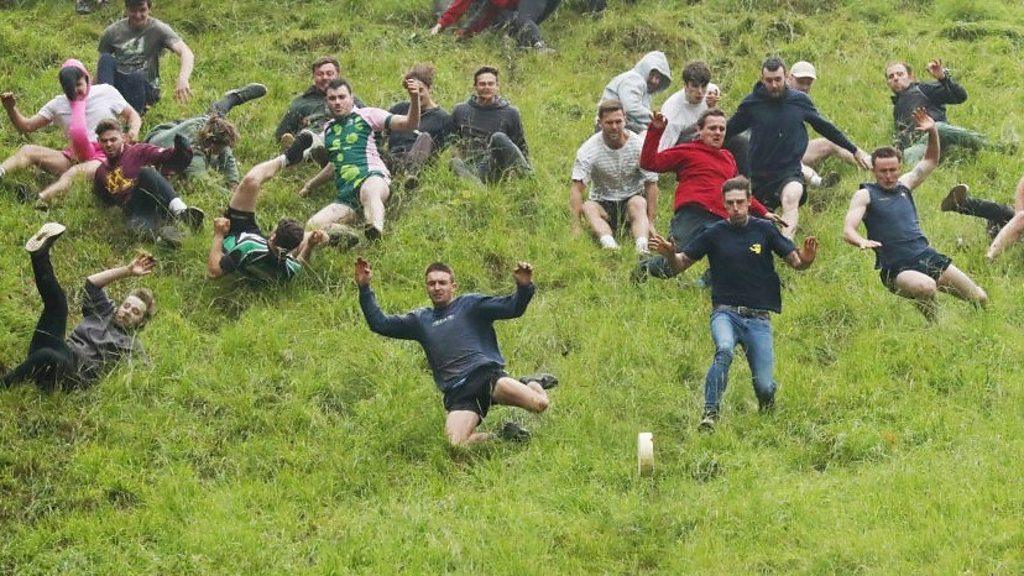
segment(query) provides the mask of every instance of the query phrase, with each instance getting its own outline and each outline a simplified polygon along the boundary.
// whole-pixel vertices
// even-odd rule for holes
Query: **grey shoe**
[[[513,421],[505,421],[497,434],[499,438],[507,441],[518,442],[527,442],[530,438],[530,432],[525,428]]]
[[[263,97],[267,94],[267,90],[266,86],[258,83],[251,83],[241,88],[231,90],[225,93],[221,98],[210,106],[212,112],[222,116],[227,114],[233,107],[249,101]]]
[[[75,5],[75,10],[77,14],[82,15],[86,15],[92,13],[92,8],[89,3],[89,0],[76,0]]]
[[[56,222],[50,222],[43,225],[36,234],[29,238],[25,245],[25,250],[31,253],[35,253],[48,250],[52,245],[66,230],[65,226]]]

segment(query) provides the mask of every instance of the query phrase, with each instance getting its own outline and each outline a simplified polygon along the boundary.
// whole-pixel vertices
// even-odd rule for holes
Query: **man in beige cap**
[[[825,188],[833,186],[839,182],[839,174],[835,172],[830,172],[823,177],[816,172],[812,167],[830,156],[836,156],[854,166],[858,166],[856,159],[850,152],[836,145],[825,138],[817,138],[810,141],[802,159],[804,179],[809,186]],[[806,61],[798,61],[792,67],[787,78],[790,88],[810,95],[811,88],[816,78],[816,71],[814,65]]]

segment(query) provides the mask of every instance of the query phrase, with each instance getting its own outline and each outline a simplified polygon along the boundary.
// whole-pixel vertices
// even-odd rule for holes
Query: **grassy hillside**
[[[785,272],[785,313],[775,319],[779,411],[758,416],[744,360],[738,355],[718,432],[697,434],[704,374],[713,350],[707,327],[710,294],[692,287],[692,275],[633,287],[627,280],[635,255],[602,253],[588,238],[569,238],[568,177],[576,147],[591,133],[592,109],[605,82],[652,49],[665,50],[676,75],[690,58],[709,61],[730,110],[747,94],[765,54],[812,60],[820,73],[813,95],[819,107],[865,149],[889,142],[891,111],[882,68],[889,59],[907,59],[921,69],[930,57],[942,57],[972,95],[950,118],[998,139],[1019,140],[1023,99],[1018,74],[1024,34],[1024,8],[1011,0],[823,0],[612,1],[607,15],[596,22],[568,0],[544,31],[557,56],[520,53],[490,34],[459,45],[450,37],[424,38],[432,20],[425,1],[178,0],[158,2],[154,15],[174,25],[198,54],[191,105],[162,101],[145,124],[196,114],[226,89],[255,80],[270,87],[268,98],[230,113],[244,134],[238,153],[245,168],[276,153],[272,130],[291,97],[309,85],[308,63],[321,54],[336,54],[364,102],[386,106],[402,97],[399,74],[417,60],[438,64],[437,100],[448,108],[469,94],[472,70],[486,62],[501,66],[503,91],[522,112],[537,172],[533,178],[488,188],[461,183],[440,162],[406,200],[383,245],[346,252],[323,250],[304,279],[279,291],[257,291],[231,281],[207,282],[203,272],[209,229],[176,252],[155,248],[162,266],[143,283],[158,293],[160,312],[143,334],[153,365],[125,365],[89,390],[44,394],[27,384],[0,393],[0,574],[381,574],[649,574],[1019,574],[1024,572],[1024,482],[1018,457],[1024,452],[1024,341],[1020,337],[1022,249],[1017,247],[991,266],[982,257],[987,241],[982,221],[938,211],[938,202],[952,184],[966,180],[977,194],[1008,202],[1022,169],[1019,159],[991,151],[946,162],[918,192],[921,219],[932,242],[989,291],[993,306],[985,313],[943,296],[938,324],[928,327],[910,303],[890,295],[879,282],[870,257],[840,242],[841,220],[851,193],[868,175],[841,165],[841,187],[813,194],[801,224],[823,242],[818,263],[806,273]],[[419,346],[377,338],[363,324],[350,274],[356,253],[373,261],[381,305],[394,312],[425,304],[421,269],[434,259],[452,262],[463,291],[509,292],[516,259],[534,262],[539,290],[524,319],[500,324],[499,335],[512,373],[548,369],[562,378],[549,413],[537,418],[498,407],[484,428],[514,417],[536,432],[526,446],[501,443],[454,455],[442,437],[443,412]],[[115,212],[98,209],[84,185],[47,215],[17,202],[6,183],[0,193],[0,363],[20,362],[40,308],[22,242],[41,222],[56,218],[70,228],[53,253],[58,276],[73,294],[86,274],[125,259],[135,247]],[[58,64],[73,55],[94,66],[96,39],[120,6],[73,18],[70,1],[15,1],[0,13],[0,88],[17,91],[22,112],[32,113],[56,92]],[[329,200],[327,190],[308,200],[293,194],[314,169],[307,166],[269,184],[258,213],[265,224],[287,214],[304,219]],[[638,431],[654,431],[658,462],[653,479],[635,477],[635,438]],[[228,200],[210,181],[184,184],[185,196],[212,215]],[[0,154],[11,154],[23,141],[6,120],[0,123]],[[674,180],[663,178],[659,228],[668,225]],[[34,134],[31,141],[63,147],[60,134]],[[174,79],[179,62],[165,56],[163,76]],[[37,186],[49,180],[23,173],[14,179]],[[128,280],[112,290],[119,297],[137,283]]]

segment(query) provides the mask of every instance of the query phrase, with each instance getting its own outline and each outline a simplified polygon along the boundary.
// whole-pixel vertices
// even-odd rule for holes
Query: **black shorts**
[[[252,233],[264,236],[257,223],[256,218],[254,213],[237,210],[229,207],[223,215],[230,220],[230,229],[227,236],[237,236],[243,233]]]
[[[639,195],[635,195],[620,201],[598,200],[597,202],[604,210],[608,216],[608,222],[614,233],[624,229],[628,218],[628,212],[626,206],[630,200]]]
[[[920,272],[936,280],[940,277],[943,272],[951,265],[952,259],[947,256],[929,248],[916,257],[898,265],[890,267],[884,267],[880,269],[880,277],[883,284],[893,293],[897,292],[896,283],[896,277],[902,272],[909,270]]]
[[[491,366],[486,366],[473,371],[463,380],[461,384],[449,390],[444,393],[443,402],[446,411],[450,412],[458,410],[472,411],[478,414],[481,420],[485,418],[492,403],[492,395],[498,380],[509,375],[501,367]]]
[[[766,207],[770,210],[775,210],[781,206],[781,195],[783,190],[786,185],[792,182],[798,182],[803,185],[803,189],[801,197],[799,201],[800,206],[804,205],[807,199],[807,188],[803,178],[802,174],[796,174],[770,181],[758,181],[756,178],[752,183],[752,195],[756,198]]]

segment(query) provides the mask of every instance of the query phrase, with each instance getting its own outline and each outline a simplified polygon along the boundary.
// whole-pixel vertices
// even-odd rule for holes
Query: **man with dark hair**
[[[262,182],[249,172],[232,194],[225,216],[214,220],[214,230],[206,266],[207,273],[210,278],[217,278],[227,273],[238,273],[250,280],[266,283],[291,280],[299,273],[315,248],[328,240],[324,231],[304,232],[301,224],[291,219],[281,219],[269,237],[265,236],[256,221],[255,210]],[[281,156],[253,168],[273,173],[279,170],[270,168],[282,165]]]
[[[418,126],[420,117],[420,81],[408,76],[402,83],[410,97],[408,113],[404,115],[395,115],[378,108],[369,107],[355,108],[350,86],[344,79],[333,80],[328,86],[326,97],[332,116],[325,128],[324,142],[330,161],[321,171],[304,185],[299,194],[304,196],[334,176],[336,191],[335,200],[312,216],[307,223],[311,228],[324,230],[333,237],[348,236],[350,232],[345,224],[361,214],[364,220],[364,234],[368,240],[379,240],[384,232],[385,204],[390,196],[391,174],[381,157],[377,134],[385,131],[400,132],[412,132]]]
[[[698,140],[680,144],[659,152],[658,147],[668,122],[663,115],[656,112],[646,133],[640,160],[641,168],[655,172],[675,172],[677,176],[673,216],[670,226],[670,238],[680,245],[686,245],[710,226],[728,217],[728,213],[723,203],[721,190],[724,183],[737,175],[737,166],[730,152],[723,147],[726,131],[726,115],[720,109],[713,108],[703,112],[697,120]],[[633,276],[635,281],[643,281],[649,274],[662,279],[678,275],[678,270],[662,257],[658,256],[641,262]],[[757,216],[779,222],[779,218],[770,212],[756,199],[751,199],[749,210]],[[706,275],[703,282],[706,286],[708,280]]]
[[[513,273],[517,288],[513,295],[497,297],[472,294],[456,297],[457,286],[451,267],[441,263],[430,264],[425,275],[426,290],[432,306],[417,309],[403,315],[385,315],[378,305],[371,285],[372,271],[368,262],[358,257],[355,266],[355,281],[359,288],[359,304],[371,331],[388,337],[416,341],[423,347],[437,386],[444,395],[444,406],[447,413],[445,432],[451,446],[465,446],[490,439],[494,435],[475,431],[494,403],[515,406],[537,413],[545,411],[550,404],[546,390],[558,384],[552,375],[539,375],[518,380],[504,372],[505,361],[498,347],[493,321],[522,317],[535,291],[532,276],[532,265],[519,261]],[[513,423],[506,423],[500,435],[512,439],[526,439],[529,433]]]
[[[661,113],[667,119],[668,124],[663,133],[658,149],[660,151],[675,145],[694,140],[698,134],[697,120],[705,110],[709,108],[705,98],[711,78],[711,72],[707,64],[701,61],[692,61],[685,66],[682,73],[684,87],[668,98],[661,108]]]
[[[835,156],[852,165],[857,166],[857,160],[851,152],[824,138],[816,138],[809,141],[805,152],[802,158],[802,171],[805,182],[808,186],[826,188],[833,186],[839,182],[839,173],[832,172],[823,177],[813,168],[830,156]],[[816,68],[808,61],[797,61],[788,72],[787,81],[789,88],[810,95],[811,88],[816,80]]]
[[[855,155],[861,168],[868,168],[868,155],[847,139],[845,135],[820,114],[809,97],[800,91],[789,89],[786,83],[786,67],[781,59],[773,57],[765,60],[761,69],[761,78],[752,91],[742,102],[728,123],[727,132],[735,135],[750,128],[750,176],[754,196],[770,209],[782,208],[782,216],[788,226],[783,233],[789,238],[794,237],[798,223],[798,208],[806,200],[801,161],[807,147],[808,139],[805,123],[809,124],[819,133]]]
[[[1018,241],[1024,230],[1024,176],[1017,184],[1013,207],[988,200],[981,199],[970,196],[968,186],[964,184],[954,186],[940,204],[941,211],[953,211],[963,214],[987,219],[987,232],[993,240],[986,253],[986,257],[990,262],[995,260],[1001,253]]]
[[[87,278],[84,289],[82,320],[65,339],[69,313],[66,295],[56,278],[50,259],[50,247],[65,231],[65,226],[52,222],[43,225],[26,243],[25,248],[30,254],[35,283],[43,304],[43,309],[33,334],[25,361],[3,376],[0,382],[4,388],[31,377],[41,389],[50,391],[66,385],[71,387],[90,384],[123,359],[135,357],[147,358],[136,334],[155,313],[155,300],[151,291],[143,288],[132,290],[118,306],[107,295],[104,288],[112,282],[129,277],[148,275],[155,268],[156,260],[149,254],[138,255],[129,264],[93,274]]]
[[[619,101],[605,101],[598,106],[598,118],[602,131],[590,137],[578,150],[572,171],[572,181],[570,189],[570,206],[573,235],[579,234],[581,219],[585,219],[602,247],[608,249],[619,249],[614,235],[629,222],[638,254],[648,254],[648,235],[656,216],[658,175],[641,170],[639,165],[641,145],[639,136],[625,129],[625,115]],[[588,198],[584,201],[588,184],[592,185]]]
[[[781,313],[780,280],[774,268],[773,253],[795,270],[806,270],[817,256],[818,242],[813,236],[807,237],[800,251],[770,223],[749,216],[751,196],[749,180],[741,176],[724,182],[721,193],[729,219],[712,225],[678,251],[674,243],[656,234],[652,236],[651,246],[663,255],[672,267],[681,272],[705,256],[709,258],[712,280],[711,334],[716,348],[714,360],[705,377],[705,403],[700,430],[712,431],[719,417],[721,400],[726,388],[735,347],[738,343],[744,347],[760,411],[768,411],[773,407],[778,386],[773,377],[774,365],[773,341],[770,312]]]
[[[204,215],[198,208],[187,206],[167,180],[160,174],[159,169],[175,172],[184,170],[192,160],[192,150],[186,139],[180,135],[175,138],[173,147],[163,148],[144,143],[133,144],[128,141],[123,128],[116,120],[108,119],[100,122],[95,130],[104,154],[104,161],[96,168],[93,178],[93,192],[106,204],[119,206],[125,214],[129,228],[133,231],[158,240],[163,240],[175,247],[180,246],[183,238],[179,230],[172,225],[165,225],[169,218],[184,220],[194,231],[201,227]],[[39,201],[48,205],[70,188],[72,178],[62,178],[39,193]]]
[[[418,129],[409,132],[392,130],[388,132],[387,157],[388,163],[393,172],[403,172],[405,176],[405,188],[414,188],[418,183],[418,175],[430,158],[444,149],[447,145],[452,128],[452,118],[446,111],[433,101],[431,96],[435,77],[435,67],[429,63],[421,63],[413,66],[405,75],[403,80],[413,79],[419,81],[419,94],[420,116]],[[402,116],[409,114],[410,104],[407,100],[395,104],[388,110],[389,114]]]
[[[323,127],[331,117],[325,99],[326,90],[330,82],[340,77],[340,63],[335,57],[323,56],[314,61],[311,67],[313,83],[305,92],[293,99],[275,131],[275,138],[281,143],[283,148],[288,148],[299,137],[300,132],[310,134],[315,139],[322,135]],[[359,108],[364,104],[357,97],[353,99]],[[311,142],[311,145],[322,145],[322,141]]]
[[[52,124],[62,128],[69,140],[69,146],[62,151],[31,144],[22,146],[15,154],[0,163],[0,182],[11,172],[33,166],[70,180],[80,174],[91,176],[103,159],[102,149],[96,141],[95,130],[100,121],[109,118],[121,118],[128,126],[128,134],[137,139],[142,119],[114,87],[106,85],[92,85],[89,73],[79,60],[69,59],[63,63],[59,75],[63,94],[54,97],[33,116],[26,118],[17,108],[15,95],[11,92],[2,92],[0,99],[10,120],[19,133],[26,135]],[[27,189],[20,192],[28,195]]]
[[[940,138],[935,122],[923,107],[913,112],[918,131],[928,133],[928,145],[924,158],[909,172],[900,176],[900,152],[892,147],[877,148],[871,156],[875,183],[865,183],[854,195],[844,223],[844,240],[862,250],[874,249],[876,259],[875,268],[879,270],[882,283],[895,294],[912,300],[929,321],[934,321],[937,313],[936,293],[940,290],[984,307],[987,303],[987,294],[965,274],[952,265],[951,258],[934,250],[921,230],[912,190],[919,186],[936,167],[940,158]],[[867,238],[862,237],[857,230],[863,220],[867,231]]]
[[[139,113],[144,115],[148,107],[160,100],[160,84],[159,61],[162,50],[169,49],[181,57],[181,65],[174,93],[175,99],[180,102],[188,101],[192,94],[189,82],[194,66],[194,53],[171,27],[150,15],[153,0],[125,0],[125,17],[107,27],[100,38],[98,49],[100,54],[97,76],[98,83],[113,85]]]
[[[452,112],[453,136],[456,140],[457,155],[452,158],[452,169],[462,177],[472,180],[491,182],[499,180],[508,172],[532,172],[528,159],[528,149],[518,109],[501,96],[497,69],[490,66],[483,66],[474,73],[474,94],[465,102],[456,106]]]
[[[979,133],[948,123],[946,106],[950,104],[960,104],[966,101],[968,96],[964,88],[955,81],[939,59],[933,59],[928,62],[927,69],[936,82],[920,83],[915,77],[909,64],[902,62],[892,62],[885,67],[886,83],[892,92],[893,114],[896,133],[895,140],[897,147],[902,150],[905,161],[909,164],[916,164],[925,154],[927,147],[926,139],[915,131],[914,111],[922,106],[935,121],[943,150],[947,151],[959,145],[972,150],[977,150],[987,145],[987,139]]]
[[[616,100],[621,101],[626,117],[626,128],[638,134],[646,130],[652,116],[652,94],[667,90],[672,81],[671,72],[667,58],[663,52],[653,51],[644,55],[631,70],[622,73],[613,78],[604,88],[601,101]]]

